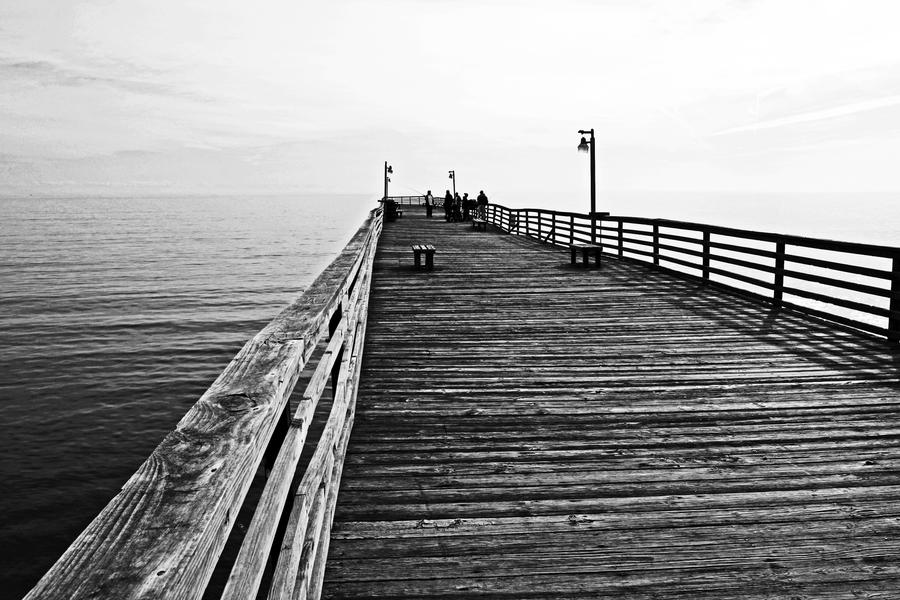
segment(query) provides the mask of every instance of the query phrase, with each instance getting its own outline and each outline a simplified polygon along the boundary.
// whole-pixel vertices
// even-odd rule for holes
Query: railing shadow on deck
[[[661,219],[619,216],[596,213],[593,219],[587,214],[537,209],[512,209],[491,203],[487,208],[486,220],[500,230],[562,247],[593,243],[601,245],[603,255],[646,264],[707,285],[723,287],[782,308],[794,310],[857,330],[896,341],[900,340],[900,247],[844,242]]]
[[[375,250],[382,226],[382,209],[375,209],[340,254],[293,304],[250,340],[125,485],[25,598],[138,598],[194,599],[203,597],[250,486],[277,428],[302,370],[318,346],[328,343],[294,412],[221,597],[229,599],[257,598],[265,569],[277,560],[268,598],[318,598],[321,589],[334,508],[355,407],[367,316],[367,308]],[[313,414],[329,383],[333,397],[330,413],[315,450],[295,489],[292,485]],[[283,541],[275,539],[280,520],[288,522]]]

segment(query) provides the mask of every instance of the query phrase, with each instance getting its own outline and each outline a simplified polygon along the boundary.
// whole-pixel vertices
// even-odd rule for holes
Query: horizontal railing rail
[[[400,205],[424,206],[425,202],[425,198],[424,194],[419,196],[389,196],[383,199],[391,200]]]
[[[25,598],[139,598],[196,599],[203,597],[251,484],[271,443],[279,444],[276,426],[289,418],[284,436],[221,597],[231,599],[257,598],[267,564],[277,564],[268,591],[268,598],[317,598],[320,594],[332,518],[354,412],[366,325],[368,300],[375,250],[382,226],[382,209],[375,210],[335,260],[304,293],[244,346],[224,371],[103,510]],[[331,410],[314,452],[302,476],[296,473],[313,414],[330,381],[332,394]],[[316,367],[292,417],[288,411],[289,398],[309,358],[327,342]],[[275,540],[277,529],[288,506],[287,529],[280,543]]]
[[[596,213],[593,220],[589,214],[528,208],[516,209],[490,204],[487,211],[487,220],[503,231],[535,238],[554,245],[568,247],[578,244],[594,243],[602,246],[602,255],[646,263],[688,278],[733,289],[781,307],[799,311],[895,341],[900,340],[900,247],[837,241],[662,219],[620,216]]]

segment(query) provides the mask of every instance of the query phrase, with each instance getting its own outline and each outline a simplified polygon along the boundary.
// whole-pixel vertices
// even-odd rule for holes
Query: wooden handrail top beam
[[[758,231],[667,219],[622,216],[599,213],[598,218],[607,221],[621,221],[627,223],[651,225],[686,230],[707,232],[719,235],[772,242],[783,242],[787,244],[817,249],[889,258],[900,256],[900,248],[891,246],[853,242],[848,242],[803,236]],[[559,216],[569,216],[589,221],[590,215],[583,213],[578,213],[531,208],[509,208],[501,205],[493,204],[499,209],[515,213],[527,211],[538,213],[555,214]]]
[[[203,594],[281,414],[302,369],[321,337],[329,334],[329,322],[358,278],[364,257],[380,231],[381,209],[373,212],[333,262],[316,279],[303,294],[246,343],[230,364],[101,512],[25,598],[136,598],[199,599]]]

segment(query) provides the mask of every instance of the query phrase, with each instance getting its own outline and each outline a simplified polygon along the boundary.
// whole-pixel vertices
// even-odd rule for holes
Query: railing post
[[[703,231],[702,268],[702,277],[705,283],[709,281],[710,275],[710,235],[709,231]]]
[[[892,295],[889,306],[890,311],[900,312],[900,254],[892,258],[892,266],[891,289]],[[888,328],[889,332],[888,339],[895,341],[900,341],[900,316],[890,316]]]
[[[600,260],[600,256],[602,256],[603,250],[603,217],[601,216],[596,220],[599,222],[598,233],[596,242],[600,247],[598,258],[598,262]]]
[[[655,266],[659,266],[659,227],[657,223],[653,223],[653,262]]]
[[[556,214],[554,211],[552,214],[551,212],[552,222],[551,227],[552,227],[551,231],[552,235],[552,242],[555,246],[556,244]]]
[[[779,307],[782,304],[783,294],[785,252],[785,244],[782,240],[776,243],[775,271],[774,276],[774,287],[773,294],[774,304]]]
[[[624,252],[624,232],[623,221],[619,219],[618,224],[618,256],[623,258]]]
[[[538,240],[541,240],[543,236],[543,232],[542,222],[543,220],[541,211],[537,211],[537,234]]]
[[[569,220],[569,246],[574,245],[574,215],[570,215]]]

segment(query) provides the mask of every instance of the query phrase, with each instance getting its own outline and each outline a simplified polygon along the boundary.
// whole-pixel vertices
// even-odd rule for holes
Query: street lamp
[[[456,181],[456,177],[455,170],[449,170],[449,177],[452,181],[452,183],[453,195],[455,199],[456,194],[455,187]]]
[[[596,170],[595,145],[594,128],[588,130],[580,130],[577,132],[583,136],[577,148],[578,152],[589,152],[590,156],[591,204],[590,208],[591,228],[591,243],[596,244]],[[590,134],[589,140],[584,137],[585,134]]]
[[[392,166],[388,165],[387,161],[385,161],[384,166],[384,199],[386,200],[388,196],[388,183],[391,181],[388,175],[393,173]]]

